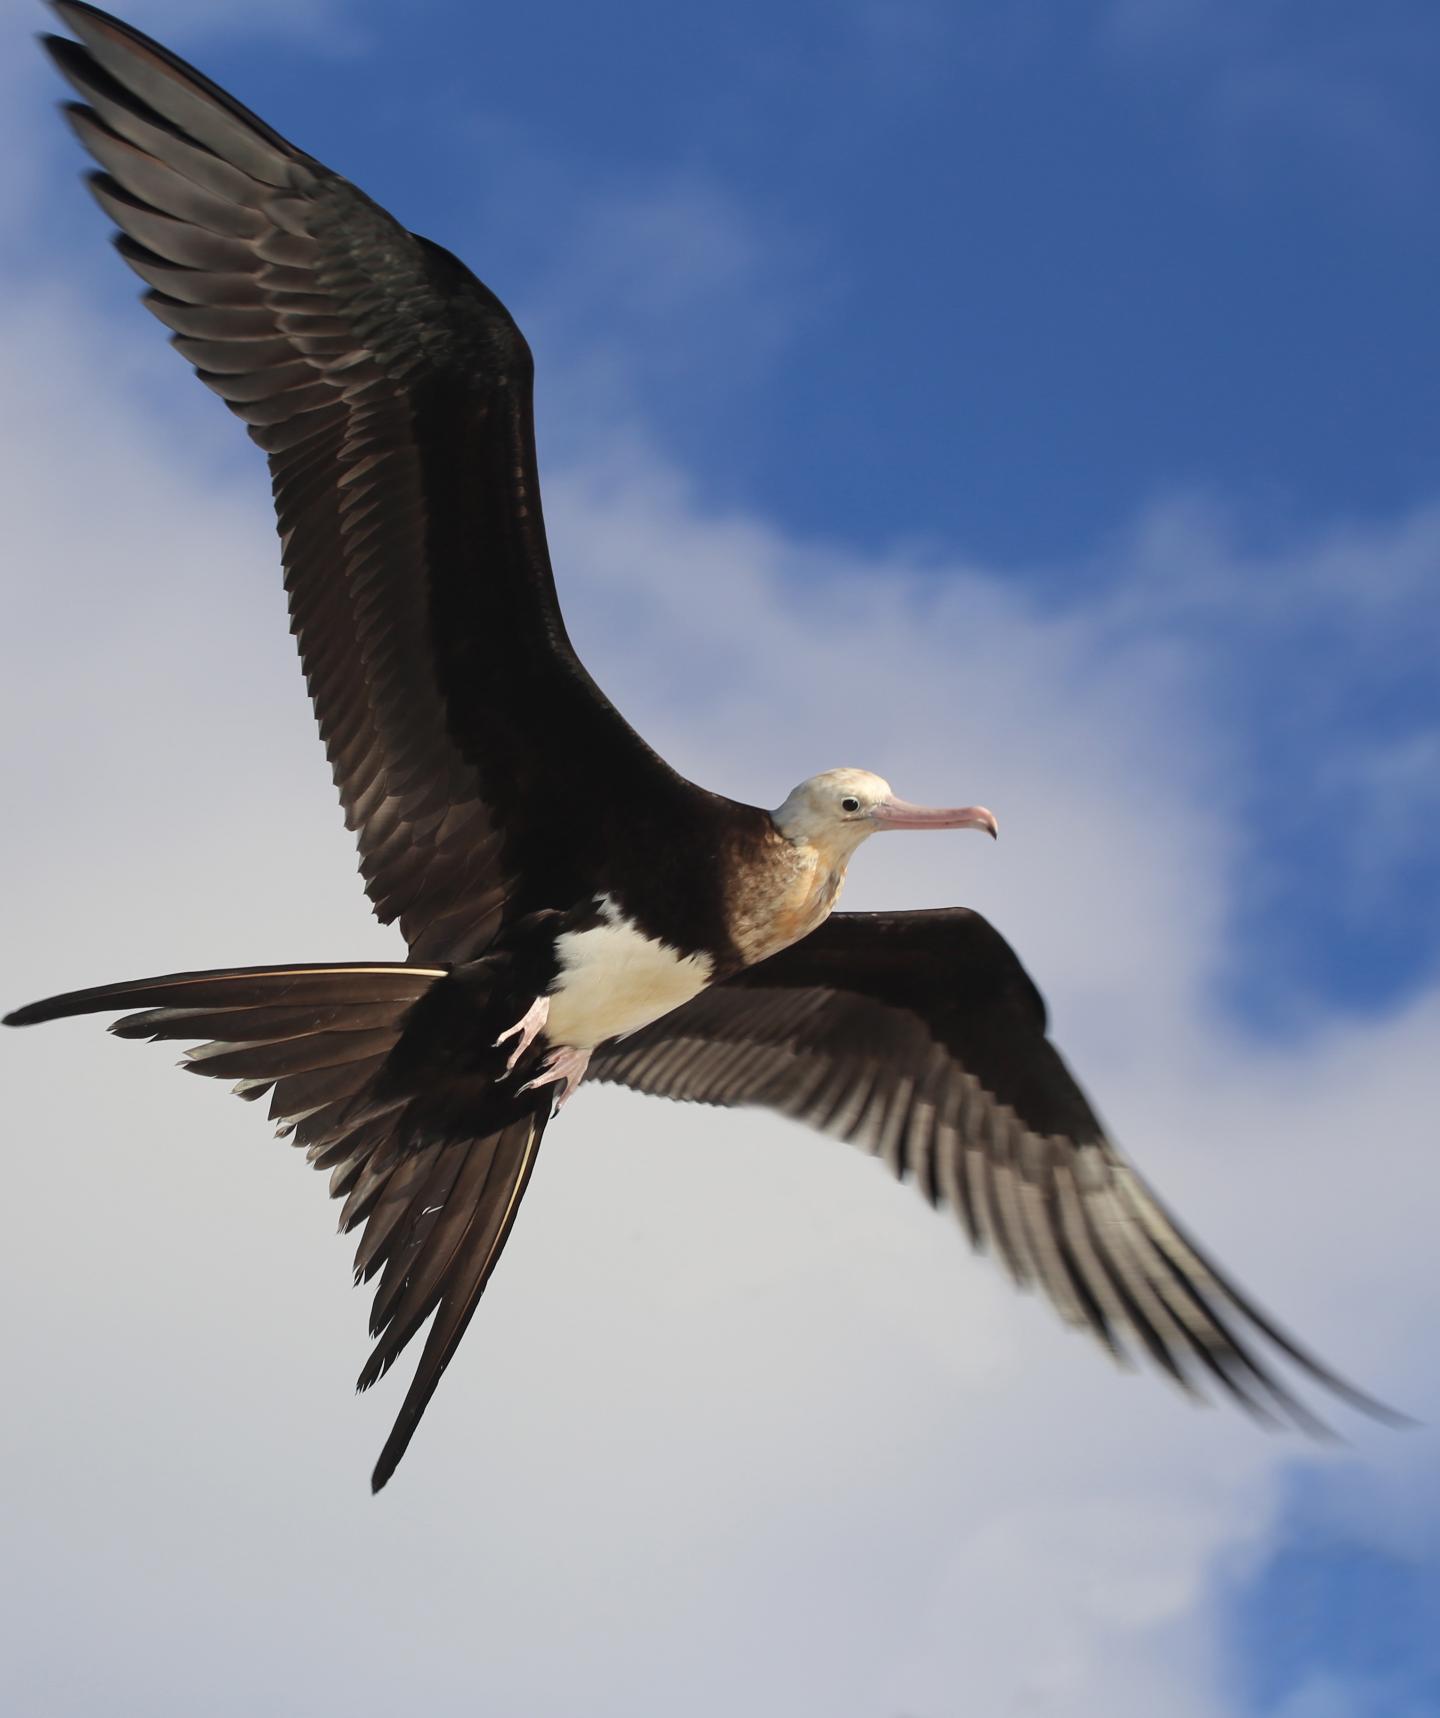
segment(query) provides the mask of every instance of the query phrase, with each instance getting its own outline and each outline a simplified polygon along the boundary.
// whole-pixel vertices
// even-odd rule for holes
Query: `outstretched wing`
[[[427,1063],[422,1079],[395,1078],[387,1064],[413,1010],[446,975],[439,969],[389,963],[232,969],[148,978],[55,996],[9,1014],[3,1024],[21,1026],[88,1013],[131,1009],[109,1029],[125,1039],[212,1040],[187,1052],[184,1068],[229,1083],[249,1102],[269,1096],[269,1118],[330,1177],[330,1194],[344,1200],[339,1227],[361,1231],[355,1259],[356,1282],[378,1278],[369,1319],[374,1346],[357,1383],[363,1391],[382,1377],[433,1314],[416,1371],[371,1479],[378,1492],[402,1457],[471,1319],[513,1226],[550,1112],[549,1092],[514,1093],[495,1106],[477,1101],[490,1080],[451,1054],[444,1075]],[[492,1124],[475,1124],[487,1107],[501,1112]]]
[[[501,302],[448,252],[407,231],[351,184],[290,144],[191,67],[137,31],[78,0],[57,0],[55,10],[79,40],[45,39],[51,57],[84,101],[67,109],[76,133],[103,170],[90,180],[97,199],[119,228],[118,250],[150,288],[143,301],[173,332],[173,344],[248,427],[270,460],[293,630],[368,892],[381,920],[398,921],[417,960],[462,960],[482,948],[509,917],[577,899],[596,886],[595,856],[605,855],[613,873],[644,866],[648,832],[632,815],[637,804],[665,823],[709,800],[642,744],[575,657],[558,608],[541,514],[532,418],[532,356]]]
[[[657,1095],[724,1106],[762,1105],[861,1146],[958,1216],[977,1248],[993,1247],[1019,1286],[1038,1285],[1068,1324],[1088,1330],[1119,1359],[1128,1336],[1191,1395],[1207,1375],[1257,1417],[1325,1429],[1279,1380],[1256,1347],[1257,1334],[1324,1387],[1379,1418],[1397,1417],[1344,1383],[1279,1329],[1188,1236],[1110,1141],[1047,1034],[1044,1002],[1009,945],[981,916],[959,908],[892,914],[835,914],[809,937],[593,1056],[589,1076]]]

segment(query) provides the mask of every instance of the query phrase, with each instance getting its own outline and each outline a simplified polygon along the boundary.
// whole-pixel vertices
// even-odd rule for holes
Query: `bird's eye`
[[[847,796],[841,801],[843,811],[850,812],[854,812],[859,810],[859,803],[858,799],[852,796]]]

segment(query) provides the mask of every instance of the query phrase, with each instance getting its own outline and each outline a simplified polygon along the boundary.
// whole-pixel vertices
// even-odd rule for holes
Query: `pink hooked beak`
[[[998,837],[998,826],[994,815],[986,808],[979,806],[955,808],[933,808],[916,805],[893,796],[876,804],[871,815],[880,830],[971,828],[985,831],[993,838]]]

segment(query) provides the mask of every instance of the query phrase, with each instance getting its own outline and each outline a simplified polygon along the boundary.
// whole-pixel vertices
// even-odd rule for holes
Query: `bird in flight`
[[[501,302],[452,255],[401,224],[165,48],[81,0],[55,0],[70,37],[43,41],[78,97],[65,114],[99,169],[88,182],[175,348],[245,424],[269,462],[292,630],[373,911],[404,934],[407,961],[184,972],[69,993],[14,1011],[10,1025],[124,1010],[110,1028],[124,1038],[208,1040],[187,1053],[189,1071],[230,1081],[329,1175],[344,1231],[359,1229],[356,1280],[376,1280],[362,1389],[376,1382],[429,1320],[418,1367],[371,1480],[377,1491],[392,1475],[464,1333],[513,1226],[546,1127],[582,1080],[716,1106],[764,1106],[861,1146],[957,1216],[971,1239],[1119,1359],[1138,1347],[1192,1395],[1214,1385],[1262,1420],[1322,1428],[1275,1369],[1273,1352],[1366,1412],[1387,1414],[1296,1345],[1191,1240],[1110,1141],[1047,1035],[1044,1004],[1013,951],[982,917],[965,909],[886,913],[832,912],[855,850],[878,831],[997,827],[987,809],[915,807],[866,770],[834,769],[801,783],[773,813],[724,798],[686,781],[638,737],[577,659],[558,606],[540,506],[528,344]]]

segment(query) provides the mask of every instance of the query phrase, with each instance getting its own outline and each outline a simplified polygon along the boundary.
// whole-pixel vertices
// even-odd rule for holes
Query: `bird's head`
[[[985,807],[933,808],[912,804],[895,796],[886,780],[860,769],[841,768],[825,772],[800,783],[773,814],[776,826],[788,840],[809,843],[842,862],[871,834],[887,830],[973,828],[997,835],[996,818]]]

